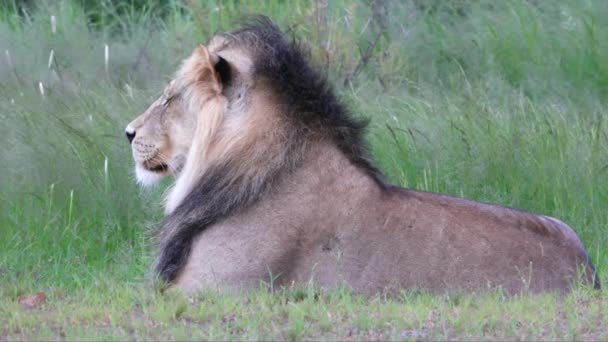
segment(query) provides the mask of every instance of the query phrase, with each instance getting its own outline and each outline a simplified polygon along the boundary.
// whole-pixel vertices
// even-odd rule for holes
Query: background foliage
[[[164,187],[143,191],[134,184],[130,151],[123,134],[124,126],[157,95],[182,58],[186,57],[197,43],[205,42],[215,33],[231,29],[243,14],[260,13],[271,16],[286,30],[308,45],[314,61],[330,77],[338,92],[357,114],[371,118],[370,138],[376,158],[394,183],[419,189],[452,194],[555,216],[569,223],[581,237],[601,275],[608,273],[608,181],[608,128],[606,123],[608,88],[608,2],[601,0],[567,1],[534,0],[384,1],[177,1],[110,1],[68,0],[46,1],[11,0],[0,3],[0,156],[2,171],[0,182],[0,298],[7,299],[43,288],[61,298],[63,291],[85,291],[107,282],[140,286],[148,275],[151,229],[161,218],[160,200]]]

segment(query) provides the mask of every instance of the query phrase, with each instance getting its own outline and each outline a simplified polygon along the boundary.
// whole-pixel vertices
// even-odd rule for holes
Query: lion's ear
[[[216,64],[218,62],[218,58],[219,58],[216,54],[212,53],[210,53],[206,46],[205,46],[201,44],[196,47],[193,53],[194,56],[205,64],[208,64],[212,66]]]
[[[222,57],[215,53],[209,51],[207,47],[203,45],[198,45],[193,53],[204,63],[212,67],[215,72],[215,78],[219,83],[221,89],[223,89],[231,83],[232,77],[232,68],[228,61]]]
[[[217,61],[214,65],[214,69],[218,78],[218,79],[222,86],[222,89],[224,89],[232,83],[232,77],[233,69],[227,60],[218,55],[217,57]]]

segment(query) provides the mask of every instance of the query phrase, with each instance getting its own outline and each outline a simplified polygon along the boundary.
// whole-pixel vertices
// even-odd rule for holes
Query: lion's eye
[[[173,100],[177,98],[179,96],[176,94],[169,96],[164,96],[160,104],[164,113],[165,109],[166,110]]]

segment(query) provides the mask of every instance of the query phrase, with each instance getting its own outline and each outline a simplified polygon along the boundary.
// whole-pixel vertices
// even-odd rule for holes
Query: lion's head
[[[125,133],[132,146],[132,152],[135,163],[135,171],[138,182],[144,185],[154,184],[167,175],[176,176],[176,181],[166,200],[166,211],[171,212],[188,193],[203,173],[213,155],[221,154],[247,134],[242,134],[242,114],[245,98],[244,94],[249,86],[247,74],[250,68],[250,62],[246,54],[227,47],[225,40],[218,36],[207,46],[199,45],[183,63],[173,79],[165,88],[162,95],[146,110],[126,127]],[[218,131],[222,131],[222,138],[218,138]]]
[[[219,61],[218,56],[209,53],[205,47],[199,46],[183,64],[175,79],[168,84],[159,98],[150,105],[148,109],[129,124],[126,129],[126,135],[132,146],[132,152],[135,163],[136,175],[139,182],[146,185],[154,183],[166,175],[178,175],[184,167],[195,137],[205,133],[196,129],[207,131],[215,119],[211,113],[200,110],[196,111],[190,110],[193,106],[191,93],[195,90],[197,94],[196,99],[202,106],[208,108],[210,103],[216,102],[221,94],[221,84],[218,80],[219,76],[214,67]],[[205,122],[208,127],[198,127],[199,122]],[[202,115],[207,115],[206,119],[198,117]]]
[[[354,163],[367,170],[373,178],[379,178],[379,173],[369,160],[363,141],[364,122],[351,118],[322,76],[309,65],[297,42],[290,42],[268,18],[258,18],[239,30],[216,36],[206,46],[200,45],[183,63],[160,97],[142,114],[127,126],[126,135],[132,145],[137,179],[141,184],[151,184],[168,175],[176,176],[176,180],[165,201],[166,214],[172,213],[195,188],[204,188],[198,183],[205,179],[212,179],[213,172],[220,174],[226,184],[248,184],[240,189],[249,187],[261,189],[276,175],[293,167],[304,153],[306,148],[318,141],[331,141]]]

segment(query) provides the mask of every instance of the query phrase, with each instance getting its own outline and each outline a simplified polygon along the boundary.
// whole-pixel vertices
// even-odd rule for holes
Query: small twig
[[[378,0],[368,2],[372,9],[372,19],[366,26],[372,22],[379,28],[373,39],[364,52],[359,51],[361,57],[359,61],[351,74],[344,79],[344,86],[351,82],[358,74],[369,62],[373,56],[374,51],[383,34],[387,31],[386,16],[387,15],[384,1]]]
[[[109,68],[109,53],[110,53],[108,44],[104,44],[104,68],[107,75]]]
[[[346,86],[352,79],[356,77],[359,72],[368,64],[373,54],[373,52],[382,35],[383,31],[379,31],[376,35],[372,43],[373,44],[368,45],[367,49],[362,53],[360,53],[361,57],[358,63],[353,71],[350,76],[346,77],[344,81],[344,86]]]
[[[325,60],[325,65],[328,66],[329,64],[329,55],[327,43],[328,42],[327,25],[327,17],[326,13],[328,5],[327,0],[315,0],[314,3],[315,9],[314,13],[316,24],[317,41],[322,50]]]

